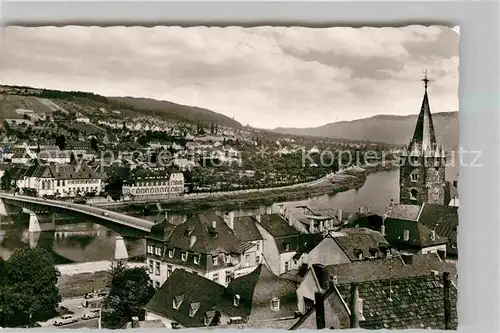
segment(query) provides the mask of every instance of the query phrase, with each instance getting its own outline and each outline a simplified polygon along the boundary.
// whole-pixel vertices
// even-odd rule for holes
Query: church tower
[[[400,204],[406,204],[421,205],[424,203],[432,203],[436,204],[447,205],[447,184],[445,177],[446,156],[443,147],[437,143],[429,103],[427,89],[429,81],[426,74],[423,80],[425,89],[420,112],[412,139],[401,155],[400,174]]]

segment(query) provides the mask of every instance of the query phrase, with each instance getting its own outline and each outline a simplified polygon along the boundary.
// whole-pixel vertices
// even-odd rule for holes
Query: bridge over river
[[[130,216],[103,208],[96,207],[88,205],[71,203],[61,201],[11,194],[0,191],[0,215],[8,215],[4,204],[20,207],[34,214],[40,211],[49,211],[64,214],[81,214],[111,223],[135,229],[144,232],[149,233],[154,223],[146,220]]]

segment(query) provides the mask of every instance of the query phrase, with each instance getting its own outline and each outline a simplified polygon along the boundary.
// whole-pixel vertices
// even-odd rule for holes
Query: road
[[[69,329],[88,328],[94,328],[94,329],[98,328],[98,318],[95,318],[87,320],[80,319],[78,322],[61,326],[53,326],[54,328],[61,329]]]
[[[102,208],[81,204],[68,203],[56,200],[52,200],[26,196],[9,194],[5,192],[0,192],[0,198],[9,199],[24,202],[28,202],[65,209],[67,210],[81,213],[96,217],[115,223],[128,226],[133,228],[149,232],[154,224],[152,222],[138,218],[115,212]]]

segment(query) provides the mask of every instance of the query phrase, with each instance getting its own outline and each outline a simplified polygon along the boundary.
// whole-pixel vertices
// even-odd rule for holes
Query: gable
[[[345,263],[350,262],[349,258],[340,247],[332,236],[327,236],[315,247],[309,252],[307,256],[307,260],[309,264],[316,264],[329,265]]]

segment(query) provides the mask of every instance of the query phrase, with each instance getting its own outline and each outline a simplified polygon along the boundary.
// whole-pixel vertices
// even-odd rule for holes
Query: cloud
[[[56,89],[90,91],[110,96],[133,96],[148,97],[207,108],[233,117],[242,123],[267,128],[282,126],[304,127],[321,125],[327,122],[355,119],[378,114],[409,114],[418,112],[422,94],[422,70],[427,69],[433,82],[429,90],[433,111],[458,110],[458,34],[451,28],[432,26],[410,26],[402,28],[330,28],[326,29],[274,27],[243,28],[239,27],[195,27],[191,28],[171,27],[142,28],[112,27],[107,28],[67,26],[30,28],[5,27],[2,42],[2,83],[37,86]]]

